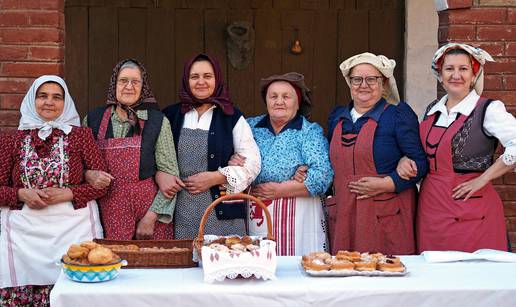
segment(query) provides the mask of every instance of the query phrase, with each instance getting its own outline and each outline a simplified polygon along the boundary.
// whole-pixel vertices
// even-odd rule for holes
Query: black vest
[[[155,175],[157,168],[155,158],[155,146],[160,133],[164,116],[160,111],[149,109],[147,110],[148,120],[146,120],[142,133],[142,139],[140,151],[139,179],[142,180],[146,179]],[[88,127],[92,129],[95,139],[97,139],[99,130],[103,115],[106,109],[106,106],[101,106],[88,111],[87,120]],[[106,133],[106,139],[113,137],[112,123],[110,119]],[[131,128],[126,136],[130,138],[133,134],[133,129]]]
[[[234,115],[228,115],[224,114],[221,109],[217,107],[213,111],[212,119],[209,130],[208,143],[208,171],[216,171],[220,167],[224,167],[228,165],[228,161],[234,153],[233,140],[233,128],[243,114],[240,110],[234,107]],[[176,150],[177,151],[180,135],[184,120],[184,114],[180,113],[181,103],[168,106],[163,112],[170,122]],[[226,219],[245,218],[246,214],[244,205],[224,204],[219,204],[216,209],[216,214],[217,218],[222,220]],[[218,186],[210,187],[211,196],[213,201],[220,196],[220,190]]]

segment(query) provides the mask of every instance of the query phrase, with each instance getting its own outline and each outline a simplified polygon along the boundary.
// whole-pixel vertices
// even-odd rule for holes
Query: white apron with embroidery
[[[272,233],[276,241],[276,251],[278,256],[301,256],[310,252],[327,250],[328,246],[326,230],[326,225],[321,198],[319,197],[299,197],[295,198],[283,198],[270,201],[263,201],[271,215],[273,228]],[[249,213],[248,225],[249,235],[267,237],[267,228],[266,217],[261,208],[253,203],[251,203]]]
[[[71,244],[95,238],[102,238],[103,234],[96,201],[90,201],[85,208],[75,210],[71,202],[67,202],[49,206],[40,210],[31,209],[24,203],[22,210],[11,210],[7,208],[2,208],[1,212],[0,249],[0,288],[30,285],[47,285],[54,284],[60,272],[60,266],[55,265]],[[64,159],[62,139],[60,138],[60,152],[61,164]],[[63,175],[61,171],[60,187],[63,185]]]

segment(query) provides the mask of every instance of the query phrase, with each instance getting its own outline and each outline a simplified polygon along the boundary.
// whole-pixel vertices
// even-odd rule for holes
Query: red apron
[[[334,131],[330,146],[330,158],[335,174],[334,181],[335,195],[332,199],[336,204],[327,203],[329,218],[329,232],[332,253],[342,250],[354,250],[362,252],[373,251],[381,252],[385,254],[411,254],[415,253],[414,230],[415,204],[415,188],[408,189],[399,194],[393,193],[384,193],[375,197],[357,201],[356,194],[350,192],[348,185],[352,181],[356,181],[364,177],[384,177],[376,172],[373,156],[373,144],[375,132],[377,125],[376,121],[369,119],[358,134],[342,134],[342,120],[338,123]]]
[[[477,177],[482,173],[471,173],[463,174],[454,172],[452,156],[452,139],[466,121],[467,116],[462,115],[447,128],[435,126],[437,112],[422,122],[420,126],[420,136],[429,160],[430,171],[422,183],[419,202],[417,225],[418,252],[429,250],[454,250],[470,252],[483,248],[507,250],[506,231],[502,201],[490,182],[466,201],[460,199],[456,200],[452,198],[452,189],[461,183]]]
[[[108,167],[108,172],[115,177],[111,184],[107,195],[99,200],[100,205],[105,237],[109,239],[130,240],[134,238],[138,221],[142,219],[149,209],[158,191],[157,187],[152,177],[143,180],[139,180],[139,172],[141,137],[139,133],[131,137],[117,138],[105,138],[111,115],[111,108],[107,108],[103,116],[99,130],[97,140],[98,145],[104,157]],[[153,239],[173,239],[173,225],[156,222]],[[144,121],[140,121],[143,130]]]

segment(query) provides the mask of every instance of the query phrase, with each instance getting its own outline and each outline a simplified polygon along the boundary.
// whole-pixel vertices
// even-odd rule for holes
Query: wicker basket
[[[239,193],[237,194],[228,194],[224,196],[217,199],[208,206],[201,220],[199,228],[198,235],[194,240],[194,248],[196,249],[199,259],[201,259],[201,250],[204,244],[204,233],[205,225],[212,210],[220,203],[224,201],[231,200],[247,199],[252,201],[259,205],[263,210],[265,212],[267,225],[267,239],[274,241],[274,238],[272,234],[272,220],[269,212],[266,205],[259,199],[253,196],[247,194]]]
[[[161,250],[131,251],[118,251],[116,252],[120,257],[128,262],[128,265],[124,268],[181,268],[196,267],[197,263],[192,261],[192,240],[122,240],[96,239],[94,241],[100,244],[113,245],[136,245],[139,247],[143,247],[150,248],[155,247],[169,249],[174,247],[181,248],[188,248],[188,251],[165,251]]]

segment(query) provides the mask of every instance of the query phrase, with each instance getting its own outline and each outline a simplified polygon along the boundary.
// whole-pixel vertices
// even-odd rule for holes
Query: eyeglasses
[[[123,87],[127,86],[129,83],[134,87],[139,87],[142,85],[142,81],[137,79],[133,79],[121,78],[117,80],[117,84]]]
[[[368,76],[364,77],[358,76],[349,76],[351,84],[355,86],[360,86],[363,82],[364,80],[364,78],[367,85],[375,85],[378,83],[378,79],[383,79],[383,76]]]

